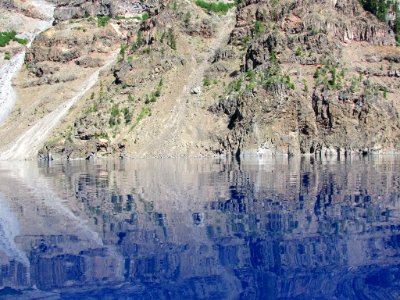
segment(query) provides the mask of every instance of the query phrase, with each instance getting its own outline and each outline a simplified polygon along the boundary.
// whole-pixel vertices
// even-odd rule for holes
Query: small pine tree
[[[377,18],[383,22],[386,22],[386,19],[389,8],[394,4],[390,1],[384,0],[361,0],[361,4],[363,5],[364,9],[379,17]]]
[[[184,17],[184,18],[183,22],[185,27],[188,27],[190,25],[191,17],[191,13],[189,12],[187,12]]]
[[[177,50],[176,42],[176,38],[174,33],[172,29],[173,28],[169,28],[168,33],[168,42],[167,44],[169,45],[171,49],[176,50]]]
[[[254,31],[254,35],[257,36],[258,36],[265,32],[265,28],[262,22],[258,20],[255,22]]]
[[[136,44],[138,48],[139,47],[143,44],[143,40],[141,31],[138,31],[137,36]]]
[[[383,22],[386,22],[387,12],[388,10],[388,6],[385,0],[380,0],[378,3],[376,14],[377,18]]]

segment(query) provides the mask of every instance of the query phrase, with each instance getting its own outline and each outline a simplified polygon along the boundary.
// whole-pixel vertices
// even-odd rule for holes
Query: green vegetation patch
[[[111,18],[112,17],[106,16],[101,16],[103,17],[98,17],[97,19],[97,23],[99,27],[105,27],[108,23]]]
[[[264,24],[260,21],[258,19],[255,23],[254,28],[254,35],[257,36],[258,36],[264,33],[266,29],[265,28]]]
[[[132,126],[130,130],[131,131],[139,124],[141,120],[143,120],[146,116],[150,116],[151,114],[151,108],[147,106],[144,106],[141,111],[139,115],[137,117],[135,122]]]
[[[19,38],[16,37],[17,33],[15,31],[11,31],[9,32],[0,32],[0,47],[4,47],[8,45],[10,41],[13,41],[17,42],[22,45],[26,45],[28,42],[28,40],[27,39]]]
[[[144,21],[148,20],[149,18],[149,14],[148,13],[144,13],[141,17],[141,20]]]
[[[313,77],[316,79],[316,85],[321,85],[321,84],[326,88],[332,90],[341,90],[344,86],[344,81],[345,77],[346,69],[341,69],[340,73],[337,65],[326,65],[323,67],[318,67],[315,72]]]
[[[160,42],[163,43],[166,41],[167,44],[171,49],[176,50],[177,50],[177,42],[175,34],[173,29],[172,28],[168,28],[168,30],[163,32],[162,36],[161,34]]]
[[[124,117],[125,121],[125,124],[127,124],[131,123],[132,119],[132,114],[129,109],[130,108],[126,107],[123,110]]]
[[[111,127],[116,126],[120,124],[121,122],[119,115],[120,117],[120,112],[119,105],[114,103],[111,109],[111,115],[109,121],[110,128]]]
[[[386,21],[387,14],[393,5],[394,4],[390,1],[384,0],[360,0],[361,4],[363,5],[364,9],[374,14],[378,17],[378,19],[384,22]]]
[[[226,14],[231,8],[236,6],[237,5],[236,1],[235,3],[229,3],[219,2],[217,3],[213,2],[209,2],[202,0],[196,0],[195,2],[197,6],[198,6],[204,9],[208,12],[218,13],[222,14]]]
[[[161,78],[157,86],[156,87],[155,91],[150,94],[151,95],[146,95],[145,105],[146,104],[153,103],[157,101],[157,100],[161,95],[162,88],[163,84],[163,80]]]

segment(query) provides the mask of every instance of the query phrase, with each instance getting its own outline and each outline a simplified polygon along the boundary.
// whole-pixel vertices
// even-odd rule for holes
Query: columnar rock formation
[[[128,17],[140,15],[153,5],[145,5],[146,1],[130,0],[119,0],[115,1],[107,0],[85,1],[87,0],[56,0],[54,1],[57,5],[57,9],[55,11],[55,20],[58,22],[73,19],[78,19],[93,16],[91,17],[100,16],[121,16]]]
[[[231,43],[248,45],[244,65],[245,76],[243,81],[250,81],[259,88],[243,89],[221,100],[212,110],[226,113],[229,117],[230,132],[223,145],[234,153],[304,154],[343,155],[354,153],[371,153],[394,152],[399,149],[400,129],[398,119],[399,80],[395,71],[399,69],[398,61],[400,54],[392,31],[371,14],[364,11],[358,1],[354,0],[336,1],[282,1],[278,3],[269,1],[242,1],[238,8],[236,28],[232,32]]]

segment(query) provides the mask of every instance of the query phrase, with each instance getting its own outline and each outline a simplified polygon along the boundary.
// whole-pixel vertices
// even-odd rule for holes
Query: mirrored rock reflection
[[[369,158],[364,160],[323,162],[308,159],[296,160],[245,161],[240,164],[217,160],[151,160],[78,162],[42,164],[32,162],[0,163],[0,299],[32,299],[36,297],[74,299],[400,299],[400,160],[393,158]]]

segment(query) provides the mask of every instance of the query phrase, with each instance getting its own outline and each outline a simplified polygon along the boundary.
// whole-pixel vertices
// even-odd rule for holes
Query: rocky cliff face
[[[54,27],[41,34],[34,42],[26,57],[27,68],[24,79],[17,82],[21,94],[47,95],[57,90],[58,100],[38,100],[41,113],[37,113],[32,103],[26,125],[30,126],[42,115],[52,111],[66,97],[63,91],[79,90],[78,83],[92,71],[100,68],[116,49],[120,53],[108,72],[103,72],[97,85],[90,89],[48,139],[41,152],[44,157],[49,151],[59,158],[88,157],[95,155],[117,155],[133,157],[146,157],[232,155],[293,155],[302,154],[344,156],[353,153],[378,153],[397,152],[399,148],[400,125],[398,121],[400,76],[400,56],[392,30],[373,15],[365,11],[357,0],[318,1],[302,0],[271,1],[251,0],[243,1],[226,15],[207,12],[194,4],[181,1],[103,1],[53,0],[56,5]],[[25,122],[26,115],[17,110],[13,116]],[[14,2],[10,1],[6,6],[11,8]]]
[[[223,146],[233,153],[303,154],[344,155],[352,153],[375,153],[395,151],[399,148],[398,98],[399,80],[397,76],[399,51],[396,47],[393,32],[371,14],[365,12],[357,1],[285,1],[275,4],[264,1],[245,1],[238,7],[236,27],[231,34],[231,43],[244,45],[247,49],[241,75],[237,82],[245,83],[234,92],[221,98],[218,104],[211,107],[211,111],[224,113],[229,116],[228,126],[231,130]]]
[[[226,154],[277,155],[310,154],[342,156],[352,153],[377,153],[395,151],[399,148],[398,87],[399,52],[395,45],[394,34],[387,26],[365,11],[357,0],[325,1],[287,1],[277,2],[250,0],[241,2],[235,11],[236,25],[229,32],[229,41],[218,46],[208,59],[200,46],[193,50],[183,45],[197,35],[204,44],[216,34],[215,18],[201,15],[197,7],[186,8],[164,5],[160,11],[141,25],[140,33],[127,38],[130,43],[136,43],[140,51],[126,56],[114,68],[115,85],[123,88],[123,93],[136,103],[124,108],[126,117],[140,120],[146,110],[150,120],[143,124],[135,123],[125,135],[113,130],[114,142],[105,128],[101,134],[92,123],[93,117],[82,116],[76,124],[76,136],[83,140],[100,135],[107,137],[107,153],[115,152],[135,156],[165,156]],[[188,71],[194,57],[199,79],[192,81],[178,76]],[[193,91],[194,96],[172,93],[175,86],[180,90],[176,75],[185,88]],[[196,99],[201,99],[203,106],[196,110]],[[204,73],[200,72],[202,60],[206,60]],[[187,105],[178,104],[182,96]],[[176,45],[171,46],[171,38],[175,39]],[[150,109],[159,116],[152,117]],[[177,97],[167,102],[166,97]],[[116,110],[119,119],[123,114]],[[107,128],[107,117],[103,124]]]
[[[101,16],[109,16],[113,17],[120,16],[133,16],[142,14],[151,11],[156,11],[159,0],[157,1],[119,0],[97,0],[93,1],[81,0],[53,0],[57,5],[54,16],[56,23],[67,20],[74,19],[80,19],[92,16],[92,17]]]

